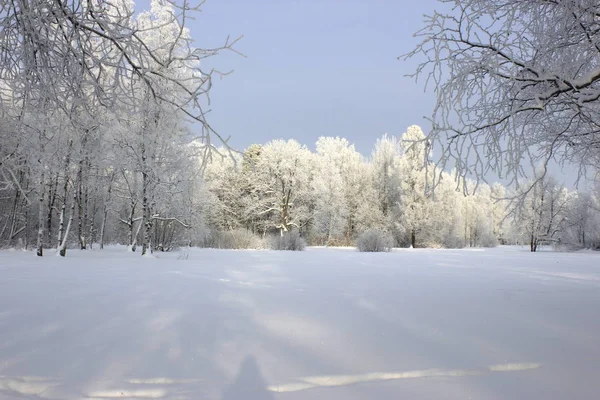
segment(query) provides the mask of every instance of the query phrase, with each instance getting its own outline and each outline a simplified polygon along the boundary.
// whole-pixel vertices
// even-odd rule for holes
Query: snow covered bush
[[[222,249],[261,249],[265,248],[264,241],[258,236],[252,232],[246,229],[235,229],[235,230],[219,232],[215,235],[215,242],[214,247]]]
[[[487,248],[496,247],[498,244],[498,239],[490,233],[486,233],[479,238],[477,243],[477,247],[489,247]]]
[[[306,242],[300,235],[298,231],[291,231],[286,233],[282,236],[277,236],[272,238],[271,245],[271,250],[282,250],[299,251],[303,251],[306,246]]]
[[[393,242],[392,236],[388,233],[384,231],[376,229],[371,229],[364,232],[359,235],[356,241],[356,245],[359,251],[364,252],[387,252],[391,250]]]

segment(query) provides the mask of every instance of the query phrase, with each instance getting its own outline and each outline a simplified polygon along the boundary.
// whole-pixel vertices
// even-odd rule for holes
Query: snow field
[[[600,255],[595,253],[529,253],[526,248],[501,248],[481,250],[396,250],[390,253],[360,253],[351,249],[311,248],[304,252],[240,251],[190,249],[186,260],[175,253],[160,253],[157,258],[142,258],[114,246],[102,251],[70,251],[68,258],[52,257],[37,258],[30,252],[0,251],[0,399],[151,399],[287,400],[302,399],[567,399],[593,399],[599,394],[600,352]]]

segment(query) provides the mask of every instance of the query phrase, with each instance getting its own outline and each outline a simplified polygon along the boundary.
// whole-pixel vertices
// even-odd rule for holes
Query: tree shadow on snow
[[[267,385],[261,373],[255,358],[254,356],[247,356],[242,363],[234,382],[224,389],[222,400],[274,400],[273,396],[267,389]]]

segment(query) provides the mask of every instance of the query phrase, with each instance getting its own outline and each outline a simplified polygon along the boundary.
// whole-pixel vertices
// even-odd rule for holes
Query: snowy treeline
[[[399,138],[385,135],[378,140],[370,157],[363,158],[345,138],[322,137],[317,141],[315,153],[294,140],[276,140],[263,145],[254,145],[235,158],[217,158],[207,165],[205,179],[208,193],[205,222],[214,231],[233,231],[245,229],[259,236],[274,235],[297,229],[312,245],[354,245],[359,234],[371,230],[378,230],[391,235],[394,246],[437,247],[493,246],[499,243],[531,244],[533,251],[541,244],[592,247],[600,245],[600,209],[597,195],[569,192],[549,177],[522,186],[529,191],[509,190],[497,183],[491,186],[479,184],[475,191],[475,182],[457,182],[454,174],[438,170],[430,161],[424,134],[418,126],[412,126]],[[430,186],[436,177],[436,188]]]
[[[109,121],[98,126],[96,135],[77,135],[66,123],[57,133],[43,165],[32,162],[18,172],[17,184],[4,186],[0,193],[0,238],[4,246],[35,246],[40,220],[43,247],[69,246],[83,249],[110,243],[125,243],[133,250],[145,244],[155,250],[167,251],[178,246],[203,246],[233,248],[264,247],[275,237],[297,231],[310,245],[354,245],[361,233],[379,231],[391,238],[392,246],[435,247],[464,247],[493,246],[499,243],[530,244],[533,251],[543,244],[598,248],[600,244],[600,205],[597,194],[570,192],[550,178],[539,179],[522,194],[497,183],[491,186],[480,183],[475,191],[473,182],[457,182],[453,174],[439,170],[430,162],[424,134],[418,126],[412,126],[399,138],[385,135],[378,140],[370,157],[362,157],[345,138],[323,137],[317,141],[315,153],[294,140],[275,140],[263,145],[252,145],[242,153],[221,157],[216,154],[205,165],[200,154],[203,148],[187,140],[184,128],[166,115],[160,122],[161,129],[145,130],[143,135],[128,125],[122,127]],[[430,187],[436,174],[437,187]],[[507,200],[518,194],[520,201]],[[25,161],[33,154],[22,154]]]

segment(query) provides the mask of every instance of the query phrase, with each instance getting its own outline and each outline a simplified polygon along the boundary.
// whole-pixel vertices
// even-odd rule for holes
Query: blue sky
[[[211,59],[209,64],[223,70],[236,70],[233,74],[215,82],[209,120],[220,133],[232,137],[231,143],[240,150],[252,143],[261,143],[280,138],[294,138],[312,147],[319,136],[342,136],[356,144],[357,149],[365,155],[369,154],[376,139],[384,133],[399,135],[410,125],[419,124],[426,130],[428,125],[423,117],[429,113],[433,104],[433,92],[424,93],[422,84],[403,76],[414,70],[415,62],[398,61],[396,57],[412,49],[417,42],[412,34],[422,26],[423,14],[431,12],[438,4],[433,0],[412,1],[390,0],[303,0],[208,0],[190,27],[198,47],[211,47],[219,44],[228,36],[245,35],[236,48],[248,57],[227,54]]]

